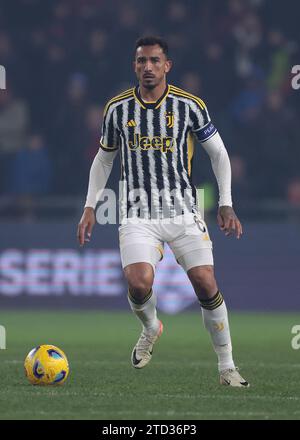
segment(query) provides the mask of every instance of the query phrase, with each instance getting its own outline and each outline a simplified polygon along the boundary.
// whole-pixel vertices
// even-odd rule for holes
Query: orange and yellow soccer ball
[[[30,351],[27,356],[24,363],[26,377],[32,385],[62,385],[66,380],[69,373],[69,366],[67,358],[63,351],[57,347],[52,345],[40,345]]]

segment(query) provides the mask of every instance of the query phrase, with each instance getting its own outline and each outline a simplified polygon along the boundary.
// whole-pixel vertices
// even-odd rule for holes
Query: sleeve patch
[[[203,127],[199,129],[194,131],[195,134],[197,138],[200,142],[203,142],[207,140],[217,132],[217,130],[215,127],[212,122],[210,122]]]

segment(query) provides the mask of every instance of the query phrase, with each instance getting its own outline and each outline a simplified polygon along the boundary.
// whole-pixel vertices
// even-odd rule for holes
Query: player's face
[[[138,47],[136,51],[136,55],[134,63],[134,68],[139,82],[144,88],[152,89],[159,85],[163,81],[165,80],[166,75],[171,68],[171,61],[167,59],[167,58],[162,49],[159,45],[155,45],[151,46],[144,46]]]

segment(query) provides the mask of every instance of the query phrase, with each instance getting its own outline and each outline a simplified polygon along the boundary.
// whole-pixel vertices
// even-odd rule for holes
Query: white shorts
[[[156,220],[134,219],[132,222],[129,218],[126,224],[122,224],[119,228],[120,251],[123,269],[130,264],[142,262],[146,262],[152,265],[154,271],[158,262],[163,258],[164,244],[166,242],[172,250],[177,261],[183,268],[186,272],[193,267],[205,265],[213,265],[212,243],[209,236],[206,224],[201,218],[199,214],[188,213],[184,215],[175,217],[171,219]]]

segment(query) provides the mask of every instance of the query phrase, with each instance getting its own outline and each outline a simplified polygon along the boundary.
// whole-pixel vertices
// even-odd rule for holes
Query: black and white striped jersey
[[[205,104],[201,99],[173,85],[167,85],[164,93],[157,102],[144,102],[140,95],[138,87],[128,90],[110,100],[105,107],[101,139],[100,144],[101,148],[107,151],[111,151],[119,149],[121,157],[121,197],[122,215],[143,217],[148,218],[167,217],[181,214],[185,210],[194,210],[197,203],[196,190],[191,179],[195,137],[202,143],[215,134],[216,130],[211,121]]]

